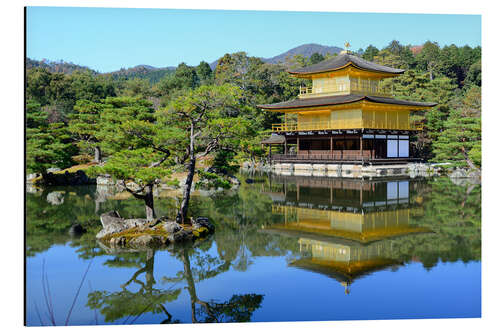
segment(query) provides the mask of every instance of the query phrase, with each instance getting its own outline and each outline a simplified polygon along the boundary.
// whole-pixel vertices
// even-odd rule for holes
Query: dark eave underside
[[[258,105],[259,108],[272,110],[283,109],[292,109],[308,107],[314,107],[335,105],[352,103],[364,100],[376,103],[397,105],[421,107],[432,107],[437,105],[437,103],[429,102],[420,102],[401,100],[385,97],[384,97],[351,94],[350,95],[332,96],[315,98],[297,99],[279,103]]]
[[[405,71],[401,69],[392,68],[387,66],[380,65],[376,63],[370,62],[361,58],[351,54],[342,54],[338,56],[330,59],[328,59],[313,65],[289,71],[289,73],[294,74],[310,74],[319,73],[338,70],[351,63],[356,67],[366,70],[384,73],[397,74],[401,74]]]

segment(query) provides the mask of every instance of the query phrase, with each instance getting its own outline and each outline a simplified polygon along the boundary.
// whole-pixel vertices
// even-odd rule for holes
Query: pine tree
[[[481,167],[481,119],[477,117],[470,117],[464,116],[463,112],[453,110],[444,124],[445,130],[439,134],[438,138],[432,145],[435,156],[433,160],[439,162],[450,162],[454,165],[461,167],[467,166],[472,169],[476,169]]]
[[[62,123],[49,123],[47,117],[47,113],[42,110],[40,104],[28,101],[26,108],[26,118],[27,122],[26,135],[26,166],[28,171],[39,173],[45,176],[48,168],[52,167],[67,168],[73,164],[71,157],[76,153],[77,149],[71,142],[71,138],[66,126]]]
[[[154,207],[153,188],[158,180],[170,174],[169,163],[168,159],[171,155],[169,147],[177,145],[175,138],[179,135],[174,128],[162,126],[155,121],[155,114],[150,102],[138,98],[124,97],[106,98],[103,104],[97,108],[102,109],[99,129],[95,133],[95,137],[111,156],[103,166],[91,168],[89,172],[93,175],[105,173],[110,175],[136,198],[144,200],[147,220],[152,220],[156,216]]]
[[[70,120],[68,125],[68,130],[75,135],[78,145],[82,149],[94,149],[94,162],[101,163],[102,159],[101,148],[99,144],[99,140],[96,138],[96,134],[99,129],[100,115],[104,104],[94,102],[87,100],[78,100],[74,108],[75,112],[69,116]]]
[[[238,152],[240,147],[240,141],[245,135],[250,125],[250,121],[238,115],[239,101],[242,95],[241,89],[232,85],[226,84],[218,86],[202,86],[194,90],[187,91],[171,101],[169,105],[159,113],[163,116],[160,118],[161,128],[171,128],[178,131],[170,134],[181,144],[170,146],[172,151],[176,151],[178,163],[184,165],[188,173],[183,193],[183,199],[176,218],[178,222],[186,223],[191,189],[195,173],[196,161],[202,157],[216,154],[221,151]],[[225,165],[229,163],[228,158],[232,158],[235,154],[225,154]]]

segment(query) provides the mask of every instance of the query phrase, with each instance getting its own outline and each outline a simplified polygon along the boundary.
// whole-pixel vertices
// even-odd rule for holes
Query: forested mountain
[[[45,59],[40,61],[28,58],[26,60],[26,69],[28,70],[32,68],[45,68],[54,73],[59,73],[70,74],[77,70],[90,71],[95,74],[97,74],[97,72],[93,70],[88,67],[74,64],[70,62],[66,62],[62,60],[58,61],[49,61]]]
[[[304,44],[297,47],[291,49],[283,53],[278,55],[271,58],[267,58],[262,59],[264,62],[274,64],[281,63],[285,63],[287,60],[292,58],[297,55],[301,55],[309,59],[315,52],[324,56],[328,54],[332,55],[340,53],[343,49],[339,47],[333,46],[326,46],[318,44],[310,44]]]
[[[322,55],[322,56],[338,54],[343,49],[335,46],[326,46],[318,44],[311,43],[309,44],[305,44],[298,46],[280,54],[270,58],[260,58],[263,62],[273,64],[285,63],[296,56],[301,56],[305,58],[309,58],[316,53]],[[216,67],[219,60],[219,59],[211,63],[210,66],[213,71]]]
[[[172,74],[175,70],[176,67],[167,67],[159,68],[147,65],[139,65],[128,69],[122,68],[118,71],[110,72],[111,76],[116,79],[121,78],[130,79],[137,78],[142,79],[146,79],[152,83],[156,83],[160,81],[165,75]]]
[[[87,71],[95,75],[100,74],[107,74],[111,75],[113,79],[123,79],[127,80],[136,78],[148,80],[151,83],[158,83],[164,76],[174,73],[176,66],[158,68],[153,66],[145,65],[140,65],[125,69],[124,67],[117,71],[106,73],[100,73],[86,66],[77,65],[70,62],[66,62],[62,60],[58,61],[49,61],[44,59],[40,61],[28,58],[26,60],[26,69],[29,70],[33,68],[44,68],[53,73],[71,74],[75,71]]]

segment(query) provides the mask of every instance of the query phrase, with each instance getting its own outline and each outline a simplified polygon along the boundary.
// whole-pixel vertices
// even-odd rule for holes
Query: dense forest
[[[287,73],[288,69],[316,63],[335,55],[314,53],[309,58],[299,54],[277,64],[267,63],[261,58],[249,57],[244,51],[221,56],[214,70],[203,60],[197,67],[181,63],[175,69],[169,68],[151,72],[144,66],[137,66],[135,71],[124,70],[104,75],[77,65],[70,70],[54,70],[54,64],[45,66],[30,60],[27,64],[26,97],[27,170],[44,174],[49,167],[65,168],[86,162],[108,160],[115,170],[124,160],[129,163],[114,172],[122,177],[137,177],[137,166],[143,162],[150,164],[163,159],[168,167],[189,162],[190,130],[201,130],[193,152],[212,156],[217,167],[221,169],[246,159],[259,160],[264,154],[260,146],[260,140],[267,135],[272,123],[280,122],[280,115],[258,109],[257,104],[273,103],[296,98],[300,86],[311,84],[305,80],[293,78]],[[438,102],[437,106],[428,111],[416,113],[413,117],[424,124],[424,130],[419,134],[414,146],[420,157],[433,162],[450,162],[455,166],[481,168],[481,47],[447,45],[442,47],[429,41],[420,46],[403,45],[393,40],[388,46],[380,50],[371,45],[356,52],[360,57],[377,63],[406,70],[405,74],[384,82],[393,89],[395,98]],[[159,175],[151,171],[149,179]],[[199,111],[202,104],[206,109]]]

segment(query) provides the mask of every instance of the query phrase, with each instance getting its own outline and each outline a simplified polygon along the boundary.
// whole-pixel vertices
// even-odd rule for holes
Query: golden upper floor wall
[[[363,94],[386,97],[392,97],[392,89],[383,86],[382,81],[386,76],[376,73],[360,71],[354,68],[349,69],[338,72],[311,75],[312,87],[301,87],[299,91],[299,98],[309,98],[355,94]]]
[[[299,248],[301,253],[307,253],[311,254],[312,258],[316,260],[325,260],[341,262],[360,261],[366,261],[380,258],[385,254],[390,253],[391,247],[389,242],[377,242],[366,245],[361,245],[355,246],[338,243],[322,241],[305,238],[299,238]]]

